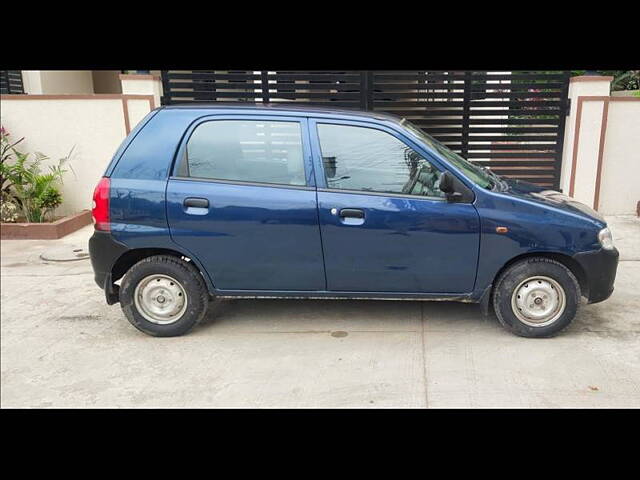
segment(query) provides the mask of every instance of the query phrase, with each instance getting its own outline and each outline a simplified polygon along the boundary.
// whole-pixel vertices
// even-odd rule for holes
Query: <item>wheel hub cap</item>
[[[160,324],[169,324],[175,322],[186,312],[187,302],[186,292],[180,283],[169,275],[155,274],[144,278],[138,284],[134,292],[135,304],[138,311],[144,318],[153,323]]]
[[[519,284],[514,290],[512,297],[512,310],[519,320],[528,325],[538,327],[549,325],[555,321],[561,316],[565,309],[566,299],[564,291],[558,282],[548,277],[536,276],[527,279]]]

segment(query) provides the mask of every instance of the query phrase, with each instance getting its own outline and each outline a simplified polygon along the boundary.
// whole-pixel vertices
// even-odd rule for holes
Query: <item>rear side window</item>
[[[196,128],[188,141],[184,157],[178,170],[180,176],[236,181],[290,185],[306,185],[303,158],[301,125],[297,122],[249,120],[217,120],[203,123]]]
[[[355,126],[331,124],[317,124],[325,176],[328,188],[333,189],[367,191],[385,193],[394,193],[433,197],[444,197],[444,193],[439,189],[440,171],[418,153],[391,134],[378,129]]]

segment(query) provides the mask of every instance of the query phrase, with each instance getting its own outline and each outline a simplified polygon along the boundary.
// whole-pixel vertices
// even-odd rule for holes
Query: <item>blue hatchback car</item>
[[[607,299],[612,292],[619,257],[604,219],[592,209],[560,193],[503,177],[470,163],[405,120],[387,114],[315,108],[224,106],[169,106],[150,112],[122,143],[95,190],[93,210],[95,232],[89,243],[96,283],[105,291],[107,304],[120,303],[127,318],[137,329],[154,336],[175,336],[187,332],[202,319],[214,298],[333,298],[443,300],[479,303],[485,315],[492,306],[500,323],[518,336],[543,337],[555,334],[572,322],[583,296],[589,304]]]

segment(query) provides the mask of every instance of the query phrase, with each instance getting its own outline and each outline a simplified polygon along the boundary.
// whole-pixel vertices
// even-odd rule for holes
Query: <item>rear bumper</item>
[[[578,253],[573,257],[581,266],[585,273],[588,286],[588,303],[595,303],[603,301],[610,297],[614,289],[614,285],[618,264],[619,254],[618,249],[614,248],[610,250],[601,249],[597,251]]]
[[[117,285],[114,285],[111,276],[113,267],[117,259],[124,253],[129,250],[127,246],[115,240],[109,232],[99,231],[96,230],[89,241],[89,250],[92,267],[94,271],[94,279],[97,285],[105,291],[106,299],[108,304],[112,304],[118,302],[118,296]]]

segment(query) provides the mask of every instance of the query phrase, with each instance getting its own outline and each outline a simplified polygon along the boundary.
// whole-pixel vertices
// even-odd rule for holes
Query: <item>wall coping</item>
[[[623,90],[619,91],[615,91],[611,92],[611,96],[614,97],[623,97],[640,98],[640,97],[633,96],[635,92],[639,92],[640,90]]]
[[[596,101],[619,102],[640,102],[640,97],[627,97],[629,96],[622,97],[618,96],[614,97],[610,96],[578,96],[577,98],[579,103],[587,101]]]
[[[152,95],[136,94],[2,94],[0,97],[1,100],[113,100],[130,99],[134,100],[138,99],[142,100],[152,98]]]
[[[610,76],[577,76],[575,77],[571,77],[570,79],[570,83],[579,82],[587,82],[606,81],[610,82],[613,81],[614,77]]]
[[[159,75],[149,74],[120,74],[119,77],[120,80],[156,80],[160,81],[160,77]]]

